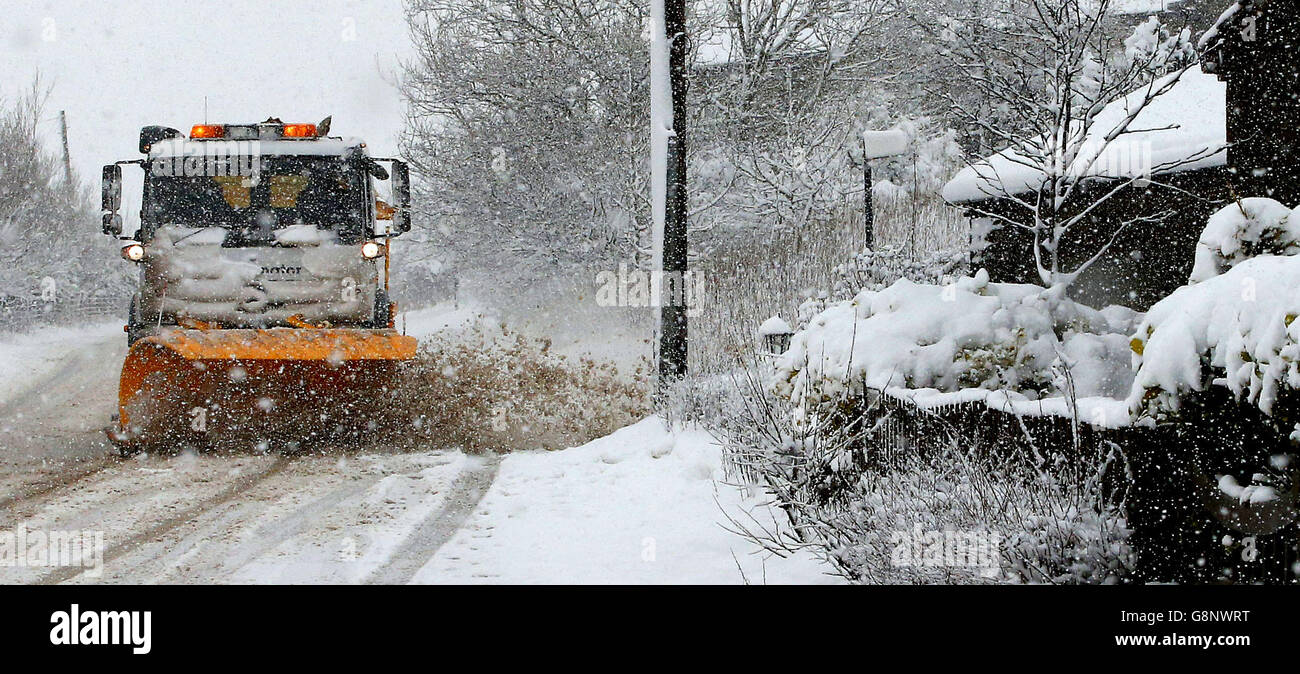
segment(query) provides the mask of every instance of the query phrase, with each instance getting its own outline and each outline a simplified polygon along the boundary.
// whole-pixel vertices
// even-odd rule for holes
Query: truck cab
[[[273,118],[256,124],[195,124],[188,138],[170,127],[144,127],[140,137],[141,159],[120,162],[104,167],[103,184],[104,232],[122,238],[122,257],[139,265],[139,286],[132,300],[127,328],[129,343],[173,327],[209,329],[328,328],[391,328],[394,309],[388,298],[388,257],[391,239],[410,229],[408,168],[399,159],[373,159],[360,139],[328,136],[328,118],[320,124],[285,123]],[[139,229],[129,237],[122,236],[121,166],[136,165],[144,172]],[[376,198],[376,181],[391,180],[392,206]]]

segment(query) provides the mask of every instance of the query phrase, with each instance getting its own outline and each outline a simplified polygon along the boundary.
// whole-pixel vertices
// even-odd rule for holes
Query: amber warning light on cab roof
[[[225,127],[221,125],[193,125],[190,136],[191,139],[204,139],[223,138],[225,135]]]
[[[301,123],[285,124],[283,127],[283,137],[309,138],[313,138],[317,136],[317,128],[315,124]]]
[[[258,124],[236,125],[204,124],[194,125],[191,130],[190,140],[226,139],[231,140],[307,139],[314,139],[320,136],[317,124],[305,123],[291,123],[265,122]]]

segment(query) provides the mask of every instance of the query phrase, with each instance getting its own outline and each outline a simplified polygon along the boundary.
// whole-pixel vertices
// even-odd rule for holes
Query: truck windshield
[[[176,225],[191,227],[226,227],[249,232],[245,238],[258,239],[257,231],[265,233],[292,225],[310,225],[338,231],[341,238],[350,239],[361,236],[368,214],[367,177],[354,163],[336,156],[272,157],[261,156],[252,175],[224,175],[240,171],[203,170],[197,175],[155,163],[148,167],[142,217],[147,236],[161,226]],[[253,166],[249,163],[231,160],[229,166]]]

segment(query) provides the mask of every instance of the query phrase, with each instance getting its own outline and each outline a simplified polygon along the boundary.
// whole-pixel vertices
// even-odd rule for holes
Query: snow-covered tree
[[[716,172],[702,177],[725,183],[727,195],[710,190],[724,204],[727,223],[733,226],[738,221],[761,223],[765,229],[797,230],[812,222],[833,218],[842,205],[860,202],[863,187],[860,166],[860,131],[870,126],[890,126],[896,123],[886,89],[901,60],[892,35],[899,12],[893,0],[722,0],[713,4],[714,15],[702,15],[701,22],[711,27],[704,37],[708,51],[702,48],[693,83],[699,103],[696,134]]]
[[[124,296],[123,285],[126,270],[116,263],[116,251],[110,241],[100,234],[97,214],[76,174],[66,175],[62,161],[43,144],[39,125],[43,118],[46,90],[37,79],[24,94],[10,101],[0,101],[0,208],[0,299],[5,305],[28,304],[39,298],[100,297]]]
[[[557,275],[580,266],[607,265],[625,257],[635,244],[635,222],[648,220],[649,208],[642,195],[646,184],[648,64],[644,0],[409,0],[406,9],[416,55],[405,66],[402,84],[410,111],[404,150],[418,176],[417,205],[432,245],[455,254],[462,269],[478,269],[501,281]]]

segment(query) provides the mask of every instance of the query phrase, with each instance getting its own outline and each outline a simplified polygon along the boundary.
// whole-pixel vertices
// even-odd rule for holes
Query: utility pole
[[[65,178],[65,188],[71,191],[73,187],[72,169],[70,159],[67,122],[66,117],[66,111],[60,111],[60,123],[63,158]]]
[[[687,41],[685,0],[655,0],[662,3],[664,36],[667,40],[668,62],[668,88],[671,93],[671,129],[667,134],[667,151],[665,171],[666,191],[664,203],[660,292],[660,337],[658,371],[661,389],[687,374],[688,329],[686,275],[688,267],[687,200],[686,171],[686,97],[687,91],[686,68]],[[669,120],[658,120],[652,114],[652,123],[661,124]],[[652,63],[652,81],[656,71]]]

